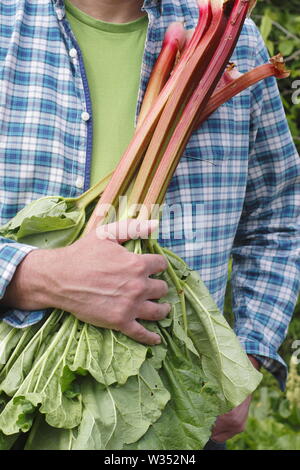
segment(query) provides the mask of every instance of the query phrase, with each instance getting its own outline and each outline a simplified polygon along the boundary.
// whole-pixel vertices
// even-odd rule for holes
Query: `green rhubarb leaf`
[[[44,415],[38,414],[35,419],[24,448],[26,450],[71,450],[74,441],[78,433],[78,428],[68,429],[59,429],[51,427],[45,420]]]
[[[41,404],[39,411],[46,415],[46,420],[51,426],[70,428],[77,426],[80,422],[82,409],[81,401],[81,397],[77,395],[73,398],[69,398],[65,393],[67,385],[70,388],[72,384],[70,379],[71,375],[67,370],[67,357],[71,350],[76,347],[76,333],[78,320],[69,314],[66,318],[59,331],[54,335],[45,352],[34,362],[31,361],[31,368],[15,393],[12,399],[9,401],[0,415],[0,430],[6,434],[12,434],[16,433],[20,430],[24,431],[24,417],[32,414],[24,410],[24,403],[29,406],[29,403],[34,409]],[[31,418],[25,421],[26,426],[30,426],[32,422]],[[7,385],[4,380],[2,387],[7,394]]]
[[[18,334],[22,332],[22,334],[18,343],[15,347],[14,342],[6,348],[14,348],[1,371],[0,376],[0,392],[4,391],[7,396],[13,396],[21,386],[23,382],[32,369],[34,362],[43,354],[47,347],[50,340],[55,333],[59,325],[59,322],[62,316],[62,312],[55,310],[42,325],[35,325],[23,330],[17,329],[11,329]]]
[[[26,237],[31,236],[45,232],[52,232],[65,229],[75,225],[75,223],[78,217],[78,213],[74,212],[62,217],[52,217],[54,216],[39,217],[33,216],[24,220],[17,233],[17,237],[19,241],[20,241]]]
[[[39,329],[40,325],[37,324],[30,327],[24,329],[20,329],[14,328],[4,322],[0,322],[0,337],[1,335],[0,344],[0,382],[5,378],[7,373],[24,350],[24,349]],[[0,389],[1,391],[1,384]]]
[[[135,341],[119,332],[107,329],[102,329],[103,339],[103,352],[100,360],[100,364],[104,374],[106,384],[109,385],[115,382],[120,384],[124,384],[130,376],[136,376],[145,360],[147,352],[147,347]]]
[[[121,386],[113,385],[109,387],[104,387],[88,376],[82,378],[81,391],[83,402],[83,411],[81,424],[75,430],[58,430],[49,426],[44,422],[31,432],[25,449],[38,450],[43,449],[54,450],[67,449],[72,450],[118,450],[123,448],[125,444],[135,442],[145,434],[151,424],[159,418],[170,396],[163,384],[157,372],[150,363],[146,360],[137,375],[129,378],[125,384]]]
[[[85,223],[85,208],[78,209],[73,200],[55,197],[44,197],[33,202],[17,213],[17,215],[6,224],[0,228],[0,235],[14,240],[18,242],[27,244],[41,248],[54,248],[68,245],[77,239]]]
[[[18,231],[20,228],[24,220],[33,217],[44,217],[46,216],[59,217],[64,214],[67,210],[67,205],[63,198],[49,196],[51,197],[45,197],[38,199],[27,205],[21,210],[6,224],[0,228],[0,234],[4,235],[6,231]]]
[[[261,380],[262,376],[253,366],[249,360],[237,337],[217,308],[205,286],[196,273],[192,272],[186,282],[185,292],[188,300],[187,304],[188,314],[189,333],[198,352],[201,356],[202,367],[205,374],[211,382],[219,385],[228,403],[233,407],[237,406],[249,396],[257,387]]]
[[[176,274],[181,280],[181,284],[184,291],[187,312],[188,334],[201,359],[201,365],[204,373],[209,381],[219,386],[230,407],[238,406],[243,401],[256,389],[263,376],[253,367],[234,332],[218,309],[206,286],[195,271],[190,270],[185,262],[167,250],[164,251]]]
[[[14,239],[15,241],[45,249],[56,248],[66,246],[70,244],[77,239],[85,223],[85,216],[84,212],[79,212],[75,221],[70,218],[65,218],[61,219],[52,217],[46,217],[40,218],[33,217],[30,219],[26,219],[19,232],[7,237]]]
[[[84,325],[79,338],[77,347],[74,356],[68,358],[68,365],[71,370],[80,374],[88,372],[92,376],[100,383],[107,385],[115,383],[124,384],[130,376],[137,374],[146,357],[147,351],[147,347],[134,341],[128,337],[118,332],[107,329],[97,328],[91,325],[85,324]]]
[[[171,397],[161,416],[149,429],[139,441],[125,447],[131,450],[174,450],[178,449],[187,450],[200,450],[209,439],[212,427],[217,416],[228,409],[221,400],[218,387],[208,384],[205,378],[198,358],[187,350],[179,340],[173,338],[166,332],[161,332],[168,346],[166,359],[160,372],[160,376]]]
[[[106,389],[97,390],[98,386],[91,381],[85,383],[82,389],[84,407],[82,421],[78,431],[78,436],[73,445],[72,449],[99,450],[108,450],[122,449],[125,443],[135,442],[145,433],[150,425],[160,416],[161,412],[169,398],[169,394],[165,389],[155,369],[146,361],[143,365],[138,375],[130,378],[123,387],[112,386]]]
[[[186,281],[185,290],[187,301],[188,322],[189,334],[197,350],[201,357],[201,363],[204,372],[209,381],[219,385],[224,396],[232,408],[236,407],[248,397],[257,387],[261,380],[262,376],[253,366],[249,360],[238,339],[224,317],[219,311],[215,304],[206,287],[199,277],[196,272],[192,272]]]
[[[23,331],[18,329],[14,328],[2,321],[0,324],[0,371],[5,364],[8,360],[10,356],[12,351],[18,343],[21,337],[22,337]]]

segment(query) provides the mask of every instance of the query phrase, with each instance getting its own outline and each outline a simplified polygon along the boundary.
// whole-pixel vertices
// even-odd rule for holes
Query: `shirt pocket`
[[[236,111],[233,98],[224,104],[204,123],[198,129],[193,132],[181,158],[183,161],[192,160],[198,160],[213,165],[218,166],[223,164],[223,162],[233,158],[236,154],[238,145],[237,132]]]

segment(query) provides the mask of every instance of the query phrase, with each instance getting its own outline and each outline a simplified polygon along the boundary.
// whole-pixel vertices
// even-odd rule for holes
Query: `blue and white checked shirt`
[[[277,351],[287,332],[299,289],[300,277],[299,255],[300,251],[299,217],[300,207],[300,162],[290,134],[275,79],[270,78],[243,92],[224,105],[191,137],[168,190],[166,203],[184,208],[184,233],[197,229],[201,237],[182,237],[180,217],[173,217],[171,240],[165,237],[166,225],[161,230],[162,243],[184,258],[191,268],[198,270],[218,305],[222,310],[226,285],[228,259],[233,255],[233,273],[232,278],[234,310],[236,319],[235,330],[247,352],[257,356],[265,367],[284,383],[286,368]],[[77,196],[88,188],[92,145],[92,111],[87,80],[79,47],[67,21],[62,0],[0,0],[0,223],[4,224],[26,204],[43,195]],[[198,13],[196,0],[145,0],[144,8],[150,18],[141,75],[137,112],[154,62],[160,50],[165,30],[171,21],[183,21],[188,29],[195,26]],[[269,60],[266,50],[253,21],[247,20],[232,59],[243,73]],[[17,266],[32,248],[2,238],[0,245],[0,298],[4,294]],[[26,312],[15,310],[6,312],[5,321],[17,327],[23,327],[39,321],[45,312]]]

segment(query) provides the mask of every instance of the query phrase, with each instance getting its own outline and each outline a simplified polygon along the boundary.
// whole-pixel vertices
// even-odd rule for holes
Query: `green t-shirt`
[[[112,171],[116,166],[134,134],[134,122],[139,85],[142,60],[148,24],[147,15],[132,22],[119,24],[103,22],[87,15],[66,0],[66,15],[81,50],[90,90],[93,120],[93,146],[91,170],[91,186]]]

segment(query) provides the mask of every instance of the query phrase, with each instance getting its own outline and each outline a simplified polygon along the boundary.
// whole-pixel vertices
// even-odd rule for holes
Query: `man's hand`
[[[145,238],[158,227],[156,222],[131,220],[109,225],[93,231],[68,247],[49,250],[35,250],[28,254],[18,268],[7,290],[4,300],[5,305],[28,310],[34,310],[55,307],[72,313],[81,320],[97,326],[118,330],[138,341],[149,344],[160,344],[160,336],[149,331],[140,324],[137,319],[156,321],[165,318],[170,310],[170,304],[153,302],[152,300],[159,299],[167,294],[168,290],[167,282],[149,277],[167,269],[167,261],[163,256],[150,254],[143,255],[131,253],[119,244],[131,238]]]
[[[223,442],[244,431],[245,429],[252,397],[253,396],[249,396],[246,400],[237,407],[225,414],[218,417],[215,424],[213,428],[211,439],[217,442]],[[253,365],[258,369],[260,368],[259,362],[252,356],[248,355],[249,358]]]

